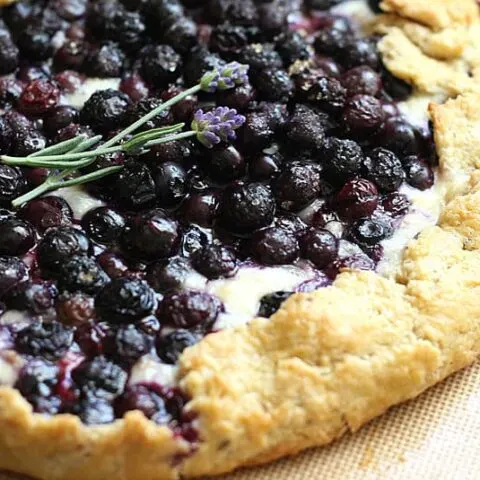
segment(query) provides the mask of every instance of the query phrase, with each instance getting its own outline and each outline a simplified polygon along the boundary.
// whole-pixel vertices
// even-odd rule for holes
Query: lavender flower
[[[231,141],[236,139],[236,135],[235,130],[242,126],[246,119],[243,115],[238,114],[236,110],[225,107],[217,107],[211,111],[204,113],[203,110],[199,110],[195,113],[192,125],[192,130],[196,132],[197,139],[207,148],[211,148],[222,141]]]
[[[248,75],[249,66],[241,64],[237,62],[232,62],[222,67],[218,67],[204,74],[200,82],[200,86],[202,90],[212,93],[218,90],[226,90],[245,83],[248,81]]]

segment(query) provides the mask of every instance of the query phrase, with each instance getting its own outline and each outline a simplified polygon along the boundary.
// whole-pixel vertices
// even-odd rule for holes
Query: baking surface
[[[454,375],[441,384],[431,389],[417,399],[392,409],[385,415],[375,420],[355,434],[349,435],[327,447],[311,450],[292,458],[279,461],[267,466],[244,470],[233,474],[217,478],[221,480],[315,480],[319,479],[338,480],[375,480],[379,479],[398,480],[429,479],[442,480],[478,480],[480,470],[480,362]],[[0,480],[25,480],[25,477],[0,474]]]

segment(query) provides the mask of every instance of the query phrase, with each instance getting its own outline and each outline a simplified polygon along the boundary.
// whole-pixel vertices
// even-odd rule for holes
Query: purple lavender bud
[[[224,66],[216,68],[204,74],[200,82],[200,86],[202,90],[212,93],[218,90],[226,90],[245,83],[248,81],[248,74],[249,66],[241,64],[237,62],[232,62]]]
[[[243,115],[239,115],[235,109],[230,109],[227,107],[218,107],[206,113],[199,109],[195,114],[191,127],[197,134],[197,138],[206,148],[211,148],[222,141],[229,142],[236,139],[236,134],[235,130],[242,126],[246,119]]]

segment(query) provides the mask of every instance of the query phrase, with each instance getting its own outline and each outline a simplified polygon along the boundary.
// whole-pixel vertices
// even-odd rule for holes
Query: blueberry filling
[[[51,0],[38,9],[28,0],[3,8],[0,29],[0,154],[27,155],[82,133],[109,137],[194,84],[209,70],[235,60],[250,66],[250,81],[231,90],[189,96],[145,125],[146,130],[191,120],[200,106],[207,115],[216,105],[234,108],[247,118],[235,141],[209,147],[184,139],[161,144],[138,154],[115,153],[103,155],[80,173],[111,166],[124,166],[116,175],[87,184],[84,188],[96,201],[80,215],[75,197],[49,195],[32,200],[13,213],[10,202],[43,182],[47,171],[0,165],[0,338],[1,350],[15,350],[23,361],[15,386],[38,413],[73,413],[87,424],[106,424],[132,410],[140,410],[146,417],[192,442],[198,441],[191,414],[184,408],[189,399],[163,374],[146,375],[140,365],[150,361],[174,374],[174,367],[183,351],[217,329],[229,312],[214,286],[240,278],[246,270],[301,273],[295,281],[262,295],[256,315],[269,318],[294,291],[308,292],[330,284],[343,269],[374,270],[383,258],[383,247],[412,207],[402,188],[428,190],[434,183],[435,158],[432,134],[409,123],[396,104],[409,97],[412,89],[385,70],[376,48],[376,38],[364,38],[351,20],[328,11],[342,0],[306,0],[302,2],[213,0],[199,2],[172,0],[110,0],[88,1]],[[91,78],[108,83],[89,91]],[[21,315],[18,323],[7,322],[9,315]],[[370,8],[378,10],[378,2],[370,1]],[[302,29],[291,19],[300,19]]]

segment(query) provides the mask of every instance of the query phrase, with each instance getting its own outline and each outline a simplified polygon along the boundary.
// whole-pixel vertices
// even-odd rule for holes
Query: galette
[[[399,403],[415,397],[450,374],[472,363],[480,352],[480,10],[476,0],[382,0],[2,0],[0,34],[0,469],[48,480],[170,480],[222,474],[332,442]]]

